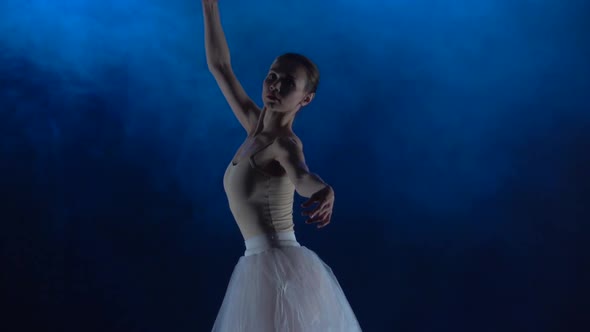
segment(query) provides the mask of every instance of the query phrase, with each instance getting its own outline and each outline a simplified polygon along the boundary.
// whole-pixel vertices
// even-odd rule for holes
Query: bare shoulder
[[[303,143],[299,137],[294,134],[289,134],[287,135],[282,135],[276,138],[276,142],[279,149],[285,149],[302,148],[303,144]]]
[[[290,158],[294,158],[303,159],[303,143],[299,137],[294,134],[290,134],[288,135],[283,135],[276,138],[276,155],[277,159]]]

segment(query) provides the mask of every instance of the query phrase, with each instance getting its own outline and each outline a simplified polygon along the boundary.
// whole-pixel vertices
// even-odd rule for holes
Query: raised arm
[[[233,72],[231,65],[230,52],[224,32],[222,28],[217,0],[202,0],[203,13],[204,17],[205,45],[206,55],[208,67],[218,84],[223,94],[239,122],[243,126],[247,133],[251,133],[256,126],[261,110],[252,100],[247,94]]]
[[[202,0],[203,14],[204,16],[205,46],[207,61],[210,70],[218,69],[222,66],[230,66],[230,62],[231,62],[229,49],[224,32],[222,28],[217,0]]]

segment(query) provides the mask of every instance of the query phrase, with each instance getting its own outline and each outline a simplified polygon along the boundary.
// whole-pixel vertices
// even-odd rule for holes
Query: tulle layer
[[[293,239],[279,239],[283,244],[279,246],[265,244],[266,248],[261,249],[260,239],[252,239],[246,254],[240,258],[231,276],[227,290],[212,330],[214,332],[334,332],[362,331],[359,324],[332,270],[311,250],[299,244]]]

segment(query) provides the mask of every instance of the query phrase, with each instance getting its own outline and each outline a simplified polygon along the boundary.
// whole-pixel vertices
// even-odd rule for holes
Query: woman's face
[[[301,107],[306,105],[313,99],[314,93],[305,93],[305,86],[307,82],[307,76],[303,67],[291,61],[275,61],[272,65],[264,81],[262,95],[264,104],[271,109],[283,112],[297,111]]]

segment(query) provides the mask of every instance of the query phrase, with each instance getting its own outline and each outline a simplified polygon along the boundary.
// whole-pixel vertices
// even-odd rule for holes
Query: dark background
[[[260,104],[262,81],[274,57],[289,51],[304,53],[319,65],[322,77],[316,100],[299,114],[293,129],[303,139],[308,167],[336,189],[336,201],[332,223],[321,231],[304,224],[298,205],[305,200],[296,195],[295,222],[299,242],[318,253],[337,276],[364,331],[589,331],[590,128],[588,2],[551,0],[361,1],[254,1],[220,0],[222,19],[231,50],[234,69],[248,93]],[[0,302],[2,331],[210,331],[230,276],[245,247],[228,207],[222,184],[222,174],[245,135],[206,68],[201,5],[199,0],[45,1],[0,0]]]

